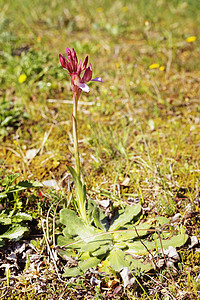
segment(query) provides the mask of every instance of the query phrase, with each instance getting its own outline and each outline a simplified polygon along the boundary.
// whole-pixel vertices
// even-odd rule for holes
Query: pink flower
[[[87,68],[88,61],[88,57],[87,55],[83,61],[82,62],[82,57],[79,62],[78,64],[78,61],[77,56],[74,49],[72,49],[72,51],[68,48],[66,48],[67,58],[67,59],[63,56],[60,53],[59,56],[60,62],[63,68],[64,69],[68,71],[71,77],[72,88],[73,90],[78,88],[78,97],[80,96],[81,90],[88,93],[89,91],[89,87],[86,83],[90,81],[92,81],[103,82],[103,81],[100,76],[93,79],[92,78],[92,67],[90,63],[88,67]],[[81,74],[84,70],[85,71],[82,77],[81,79]]]

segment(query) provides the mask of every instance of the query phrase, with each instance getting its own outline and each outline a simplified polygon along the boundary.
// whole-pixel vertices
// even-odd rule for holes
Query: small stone
[[[53,189],[59,190],[59,186],[57,181],[52,179],[50,180],[46,180],[42,182],[43,185],[50,188],[55,188]]]
[[[38,151],[38,149],[30,149],[26,151],[26,156],[27,160],[31,160],[37,155]]]
[[[170,246],[169,246],[167,250],[164,250],[164,254],[167,256],[175,262],[180,261],[180,259],[179,255],[174,247]]]
[[[159,260],[156,264],[156,265],[158,268],[162,268],[164,266],[165,262],[165,260],[163,259],[159,259]]]
[[[101,284],[101,280],[96,279],[96,277],[92,276],[90,280],[90,284],[96,286],[100,286]]]
[[[171,219],[171,223],[174,223],[179,221],[181,217],[181,214],[179,213],[175,214]]]
[[[105,209],[108,208],[110,204],[110,200],[102,200],[98,203]]]
[[[197,236],[192,236],[190,237],[191,243],[191,245],[189,245],[189,248],[193,248],[195,246],[199,244],[199,242]]]
[[[127,288],[125,287],[130,287],[134,285],[136,283],[135,276],[134,278],[132,274],[129,269],[130,268],[124,267],[120,272],[120,274],[124,283],[124,287]]]

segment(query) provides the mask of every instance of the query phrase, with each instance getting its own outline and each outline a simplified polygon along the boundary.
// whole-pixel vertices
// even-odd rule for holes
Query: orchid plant
[[[167,230],[161,236],[160,231],[161,226],[165,226],[170,223],[168,219],[162,217],[148,220],[147,222],[139,222],[142,215],[142,207],[140,203],[132,206],[126,206],[120,209],[115,213],[114,217],[110,219],[102,208],[92,199],[88,197],[87,208],[86,212],[86,188],[81,175],[80,160],[78,146],[77,123],[77,111],[78,101],[82,91],[89,93],[88,81],[93,81],[102,82],[100,76],[92,80],[92,67],[90,63],[88,66],[88,56],[83,60],[78,61],[75,50],[66,49],[67,59],[60,54],[59,56],[62,67],[67,70],[71,77],[71,81],[73,96],[73,112],[72,116],[73,128],[73,135],[75,162],[75,168],[68,166],[68,168],[73,177],[75,185],[75,206],[79,216],[73,210],[66,208],[60,209],[60,223],[65,225],[62,234],[58,235],[57,242],[59,249],[59,255],[65,259],[71,257],[76,259],[77,265],[72,267],[66,266],[65,270],[64,277],[74,277],[82,274],[89,268],[95,268],[98,264],[103,272],[113,270],[117,272],[128,268],[132,272],[137,269],[140,272],[146,272],[156,267],[154,261],[146,263],[145,256],[155,249],[166,249],[170,246],[177,247],[184,245],[188,238],[187,234],[180,228],[175,236],[171,236],[171,232]],[[144,256],[144,258],[138,259],[134,259],[135,255]],[[85,72],[82,77],[81,72]]]
[[[88,221],[86,210],[86,188],[82,181],[80,167],[80,161],[78,145],[77,119],[77,113],[78,101],[80,97],[82,91],[88,93],[90,89],[87,83],[91,81],[103,82],[100,76],[92,79],[92,67],[90,62],[88,66],[88,55],[83,59],[81,58],[79,62],[76,53],[73,48],[72,51],[68,48],[66,48],[67,59],[59,53],[60,62],[64,70],[67,70],[71,78],[71,82],[73,97],[73,112],[72,116],[73,134],[74,151],[75,161],[75,169],[68,166],[68,168],[73,177],[75,184],[76,203],[76,207],[80,216],[84,221],[87,225]],[[81,77],[81,72],[84,72],[83,76]]]

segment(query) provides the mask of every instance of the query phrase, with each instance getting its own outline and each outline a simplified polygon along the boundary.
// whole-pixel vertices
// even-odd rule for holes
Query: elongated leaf
[[[175,247],[174,248],[183,246],[186,242],[188,238],[188,235],[184,234],[182,234],[180,235],[174,236],[171,238],[167,240],[162,240],[158,239],[148,242],[150,241],[144,241],[143,239],[143,243],[140,241],[136,241],[132,243],[127,243],[127,244],[129,248],[127,251],[128,252],[131,254],[138,254],[143,255],[148,253],[148,251],[158,248],[161,248],[161,242],[163,248],[167,250],[169,246]]]
[[[23,221],[32,221],[32,218],[29,214],[21,212],[22,213],[18,213],[12,216],[12,222],[19,223]]]
[[[86,245],[87,244],[83,241],[78,239],[69,239],[62,235],[59,235],[57,239],[57,244],[62,247],[63,246],[67,247],[68,250],[68,248],[71,249],[77,249],[79,251],[82,246]]]
[[[74,167],[73,169],[72,167],[68,165],[67,167],[71,174],[74,180],[75,184],[79,183],[77,182],[81,183],[79,178],[75,170],[74,171]]]
[[[82,275],[83,272],[77,267],[72,267],[74,268],[66,268],[64,274],[61,276],[66,277],[74,277]]]
[[[30,181],[26,180],[27,181],[22,181],[17,184],[17,185],[10,187],[8,191],[7,192],[7,193],[11,193],[21,191],[26,189],[35,188],[43,187],[43,185],[39,182],[34,181]]]
[[[90,258],[91,257],[90,252],[82,252],[80,256],[79,254],[79,261],[84,261]]]
[[[118,230],[119,228],[124,226],[124,225],[128,223],[136,216],[141,212],[141,205],[139,204],[134,205],[136,206],[127,206],[124,211],[113,223],[110,227],[109,230],[110,231]]]
[[[88,223],[88,220],[86,212],[86,186],[82,184],[80,177],[78,176],[76,172],[72,167],[68,166],[67,166],[74,180],[75,186],[76,200],[80,216],[82,217],[85,223]]]
[[[100,259],[96,258],[97,257],[92,257],[84,261],[80,261],[77,267],[70,268],[66,268],[65,270],[65,274],[64,272],[63,277],[75,277],[81,275],[87,270],[90,268],[94,268],[95,267],[100,263]]]
[[[128,249],[126,252],[134,255],[144,255],[148,253],[148,249],[150,252],[150,250],[155,248],[155,244],[156,243],[152,242],[143,241],[143,245],[140,241],[135,241],[131,243],[127,243]]]
[[[92,252],[100,248],[100,246],[101,246],[99,242],[90,242],[86,244],[81,247],[81,251],[83,252],[87,251]]]
[[[179,234],[181,235],[173,236],[171,239],[167,240],[162,240],[162,245],[164,249],[168,249],[169,246],[175,247],[174,248],[183,246],[187,241],[188,239],[188,235],[186,234]],[[159,239],[157,241],[159,249],[161,246],[161,244]]]
[[[161,225],[169,224],[170,222],[171,221],[167,218],[162,216],[159,216],[154,219]]]
[[[91,223],[94,222],[95,226],[100,229],[104,231],[106,231],[106,228],[102,222],[102,220],[106,218],[106,217],[103,210],[99,207],[95,201],[91,199],[89,199],[88,202],[88,208],[87,206],[88,216]]]
[[[96,257],[102,256],[107,254],[109,250],[111,250],[113,248],[112,244],[105,244],[107,245],[103,245],[98,249],[96,250],[91,253],[92,256],[98,256]]]
[[[13,226],[6,231],[6,232],[1,235],[0,236],[1,239],[6,238],[12,240],[18,240],[22,237],[24,233],[28,231],[28,228],[20,225],[15,225]]]
[[[125,241],[131,240],[138,237],[139,236],[141,237],[147,234],[149,228],[150,229],[152,225],[151,223],[144,223],[142,224],[138,224],[140,225],[136,226],[136,231],[133,226],[132,229],[125,230],[122,232],[117,232],[113,234],[114,238],[114,239],[116,242]]]

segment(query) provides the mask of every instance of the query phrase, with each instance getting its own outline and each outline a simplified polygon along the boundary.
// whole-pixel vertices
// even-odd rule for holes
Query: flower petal
[[[83,89],[83,91],[88,93],[89,91],[90,90],[88,85],[84,83],[78,83],[77,85],[82,91]]]
[[[71,50],[67,47],[66,50],[67,57],[69,61],[69,63],[71,66],[72,71],[76,71],[76,67],[74,61],[74,59],[73,59]]]
[[[59,55],[60,62],[63,68],[64,69],[69,71],[69,73],[72,73],[72,69],[71,65],[67,60],[65,57],[60,54]]]
[[[88,57],[87,55],[83,61],[82,66],[82,70],[83,72],[86,68],[88,63]]]
[[[72,50],[72,57],[75,69],[76,72],[77,69],[78,61],[76,53],[73,47]]]
[[[82,79],[81,82],[85,83],[90,81],[92,77],[92,67],[90,63],[87,69],[86,69]]]
[[[59,55],[59,59],[61,64],[63,68],[67,68],[66,60],[60,53]]]
[[[92,81],[104,82],[103,81],[101,77],[97,77],[91,80]]]
[[[82,71],[82,58],[81,58],[78,65],[77,69],[77,73],[80,77],[80,75]]]

